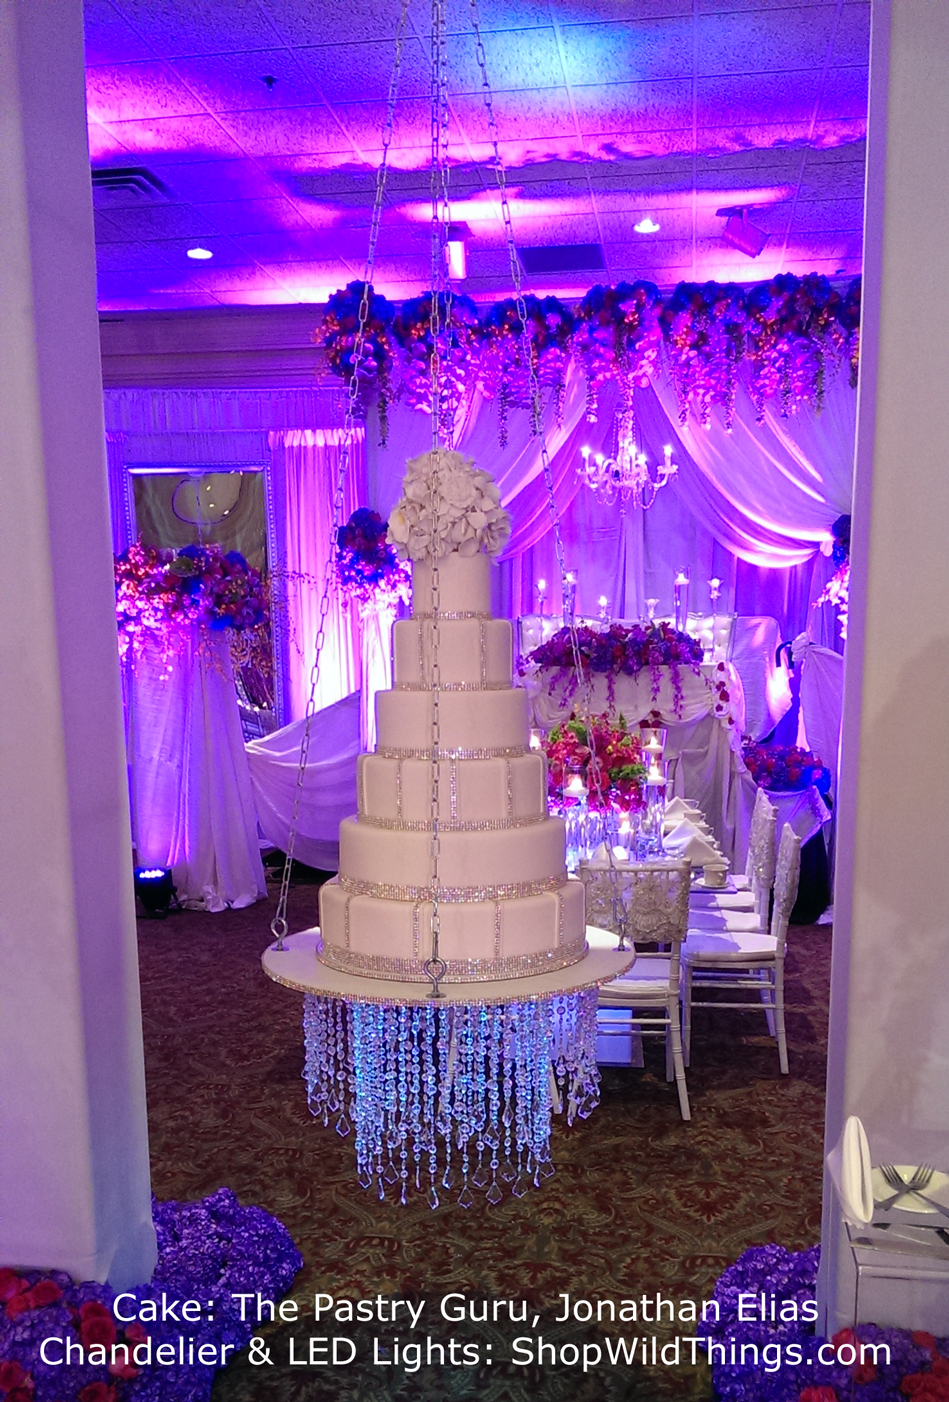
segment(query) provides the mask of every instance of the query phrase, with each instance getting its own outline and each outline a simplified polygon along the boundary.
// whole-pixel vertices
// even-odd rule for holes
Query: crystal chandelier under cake
[[[443,385],[452,331],[452,295],[444,253],[450,222],[446,31],[444,0],[432,0],[432,147],[431,450],[408,463],[402,498],[389,519],[390,540],[413,567],[413,616],[393,625],[394,685],[377,696],[377,748],[358,759],[358,814],[340,825],[340,874],[320,890],[320,929],[288,935],[286,907],[325,622],[333,589],[332,558],[324,582],[313,674],[274,936],[262,962],[270,978],[305,993],[306,1080],[312,1113],[344,1135],[354,1131],[358,1179],[381,1196],[423,1193],[434,1209],[448,1192],[467,1208],[478,1190],[496,1204],[507,1188],[518,1196],[551,1174],[551,1115],[585,1118],[599,1098],[595,1056],[597,987],[629,968],[633,951],[590,951],[585,940],[583,886],[566,878],[564,822],[547,812],[545,759],[530,747],[527,695],[513,685],[511,624],[490,614],[490,557],[503,548],[511,526],[491,475],[454,449],[454,407]],[[403,0],[377,188],[335,503],[335,520],[340,524],[377,236],[407,10]],[[540,431],[540,400],[475,0],[469,3],[531,381],[533,424]],[[542,434],[538,440],[562,578],[566,574],[549,458]]]

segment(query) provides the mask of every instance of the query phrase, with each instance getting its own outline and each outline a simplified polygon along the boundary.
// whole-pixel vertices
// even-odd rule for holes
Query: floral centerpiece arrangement
[[[685,425],[691,407],[701,425],[709,423],[713,403],[723,406],[725,427],[730,429],[733,422],[739,368],[745,353],[747,310],[745,293],[738,285],[709,282],[702,285],[681,282],[663,305],[659,317],[679,407],[680,422]]]
[[[598,810],[613,808],[627,812],[640,810],[645,806],[644,785],[647,770],[643,761],[640,737],[631,734],[625,718],[620,714],[614,721],[608,713],[591,717],[588,725],[572,713],[568,720],[555,726],[542,744],[548,763],[548,792],[551,799],[559,800],[565,783],[571,774],[582,773],[588,790],[587,805]]]
[[[243,1321],[236,1295],[250,1292],[276,1301],[286,1292],[303,1261],[284,1226],[262,1208],[240,1206],[233,1192],[224,1187],[200,1202],[152,1202],[159,1257],[151,1282],[123,1297],[117,1314],[113,1289],[91,1281],[77,1284],[64,1272],[22,1272],[0,1267],[0,1396],[7,1402],[207,1402],[225,1344],[228,1357],[246,1345],[256,1327],[250,1317]],[[180,1319],[163,1321],[161,1303],[163,1292],[170,1299],[198,1298],[207,1309],[200,1324],[187,1326],[195,1345],[190,1360],[179,1360]],[[210,1346],[199,1356],[198,1345]]]
[[[684,665],[697,674],[703,658],[703,648],[700,641],[666,623],[628,626],[613,622],[608,628],[594,628],[584,624],[575,630],[575,641],[570,627],[562,628],[524,658],[519,667],[521,675],[544,668],[556,670],[550,682],[550,690],[561,687],[565,697],[573,696],[583,680],[589,681],[596,674],[606,676],[608,701],[611,708],[615,700],[615,680],[620,675],[636,676],[647,669],[651,672],[653,700],[657,697],[663,681],[662,667],[669,668],[674,691],[676,715],[682,705],[681,669]],[[576,657],[580,663],[581,675],[577,674]]]
[[[831,777],[829,771],[815,754],[798,746],[767,745],[754,742],[745,736],[742,751],[745,764],[759,788],[776,791],[800,791],[814,785],[823,793],[829,792]]]
[[[562,411],[566,376],[575,321],[573,314],[560,300],[550,295],[542,299],[528,293],[523,299],[527,322],[527,344],[516,298],[507,298],[491,307],[483,321],[484,341],[481,366],[481,384],[486,395],[497,398],[501,447],[507,444],[508,410],[510,406],[531,407],[530,362],[534,364],[538,385],[555,387],[558,422]],[[539,424],[534,424],[534,431],[539,432]]]
[[[816,1309],[815,1296],[820,1247],[793,1254],[777,1244],[750,1248],[718,1279],[712,1296],[719,1307],[719,1319],[703,1321],[697,1328],[710,1358],[715,1395],[722,1402],[906,1402],[907,1396],[921,1402],[949,1402],[949,1338],[936,1339],[932,1334],[866,1324],[837,1332],[829,1342],[815,1333]],[[763,1321],[748,1301],[767,1301],[767,1314],[776,1316]],[[745,1345],[745,1363],[730,1361],[741,1358]]]
[[[463,556],[472,556],[483,548],[488,555],[497,555],[510,537],[511,517],[500,503],[500,494],[491,474],[475,468],[473,459],[452,450],[437,449],[408,461],[402,496],[389,517],[388,538],[401,559],[426,560],[442,557],[456,550]]]
[[[837,567],[835,572],[816,601],[814,607],[830,602],[836,610],[842,639],[847,640],[849,613],[849,590],[851,515],[845,514],[836,519],[832,527],[833,538],[832,559]]]
[[[596,285],[586,294],[577,309],[572,345],[573,354],[583,367],[587,380],[587,418],[595,421],[599,389],[610,378],[617,380],[621,389],[624,409],[630,407],[633,385],[646,386],[655,372],[661,341],[658,312],[659,290],[652,282],[637,280],[633,284],[622,282],[613,287]]]
[[[226,552],[218,545],[189,545],[178,551],[157,549],[137,541],[114,559],[116,610],[121,655],[135,659],[149,640],[158,642],[166,654],[175,649],[168,625],[195,625],[225,632],[239,665],[255,664],[265,676],[270,676],[272,661],[268,627],[269,603],[263,576],[237,551]]]
[[[361,609],[373,606],[393,610],[401,602],[408,602],[411,595],[411,578],[409,569],[398,557],[394,548],[387,540],[387,522],[376,512],[368,508],[358,508],[337,532],[336,566],[338,579],[343,593]]]
[[[385,446],[388,429],[388,407],[394,395],[394,371],[396,363],[396,349],[393,334],[393,323],[396,311],[394,304],[362,282],[355,281],[330,296],[319,328],[314,339],[325,349],[331,370],[349,386],[355,376],[357,383],[356,408],[364,417],[371,393],[378,393],[381,442]],[[356,353],[361,307],[364,291],[368,293],[367,312],[361,350],[357,365]]]

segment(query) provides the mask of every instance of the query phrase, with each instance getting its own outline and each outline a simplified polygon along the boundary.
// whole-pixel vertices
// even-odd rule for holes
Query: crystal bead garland
[[[530,1002],[499,1005],[393,1005],[305,996],[304,1018],[306,1054],[304,1074],[311,1113],[346,1136],[354,1126],[358,1177],[363,1188],[375,1187],[381,1200],[390,1193],[405,1205],[411,1192],[423,1192],[432,1208],[439,1206],[440,1194],[458,1190],[457,1201],[465,1208],[474,1204],[473,1188],[494,1205],[502,1199],[506,1184],[517,1198],[553,1174],[550,1153],[551,1116],[556,1104],[563,1107],[567,1123],[587,1116],[598,1102],[599,1080],[596,1064],[596,988]]]

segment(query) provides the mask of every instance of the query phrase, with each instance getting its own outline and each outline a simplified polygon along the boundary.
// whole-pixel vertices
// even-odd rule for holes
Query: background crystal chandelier
[[[609,457],[602,453],[595,453],[586,445],[581,450],[581,460],[577,470],[581,480],[604,504],[611,505],[618,500],[624,509],[630,505],[646,509],[652,505],[658,492],[679,469],[672,459],[672,447],[664,446],[664,460],[651,471],[646,454],[636,442],[636,427],[632,409],[617,415],[614,454]]]

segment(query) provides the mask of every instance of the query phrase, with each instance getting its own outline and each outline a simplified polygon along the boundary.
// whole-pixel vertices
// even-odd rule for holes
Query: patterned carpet
[[[783,1079],[762,1018],[697,1011],[689,1084],[694,1120],[681,1123],[674,1088],[664,1081],[660,1046],[646,1045],[646,1070],[605,1070],[601,1106],[588,1121],[553,1135],[556,1174],[542,1189],[492,1208],[480,1197],[468,1212],[453,1202],[433,1214],[421,1200],[405,1208],[378,1201],[355,1182],[351,1143],[310,1120],[300,1076],[302,1067],[301,997],[271,983],[260,971],[259,956],[269,941],[273,900],[244,911],[183,914],[139,925],[154,1192],[161,1198],[196,1199],[223,1185],[277,1215],[289,1228],[306,1261],[294,1287],[301,1322],[265,1331],[273,1365],[253,1366],[244,1355],[217,1376],[213,1402],[391,1402],[477,1398],[484,1402],[583,1402],[711,1398],[710,1380],[704,1366],[627,1366],[523,1366],[511,1362],[513,1337],[542,1334],[547,1343],[603,1344],[604,1338],[671,1337],[670,1325],[554,1323],[563,1291],[575,1299],[706,1299],[716,1276],[750,1244],[774,1240],[797,1250],[818,1239],[830,929],[791,928],[788,967],[790,1077]],[[390,1296],[427,1303],[418,1335],[404,1324],[313,1325],[314,1292],[355,1299]],[[476,1299],[528,1301],[528,1323],[446,1323],[438,1303],[450,1291]],[[425,1338],[442,1343],[455,1339],[458,1367],[423,1366],[415,1372],[373,1361],[373,1348]],[[292,1333],[297,1358],[306,1357],[307,1337],[335,1332],[353,1338],[358,1355],[351,1367],[294,1366],[288,1361]],[[316,886],[301,883],[291,892],[291,930],[316,923]],[[463,1366],[465,1341],[479,1348],[478,1366]]]

